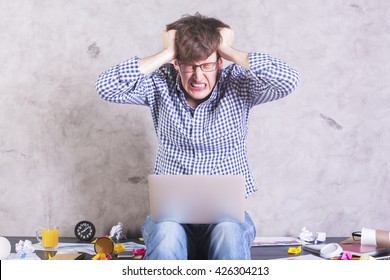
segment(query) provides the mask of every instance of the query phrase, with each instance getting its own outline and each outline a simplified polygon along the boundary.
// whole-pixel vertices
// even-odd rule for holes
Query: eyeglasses
[[[218,61],[214,62],[210,62],[197,65],[195,64],[183,63],[179,63],[179,67],[181,72],[184,73],[192,73],[196,71],[197,67],[198,67],[204,72],[211,72],[216,70],[217,68],[217,63]]]
[[[354,231],[356,232],[352,232],[352,236],[353,240],[357,241],[361,240],[361,231]]]

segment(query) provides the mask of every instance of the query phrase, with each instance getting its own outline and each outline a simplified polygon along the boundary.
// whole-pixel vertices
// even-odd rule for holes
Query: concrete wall
[[[255,222],[260,236],[298,235],[303,225],[313,231],[324,231],[333,236],[343,236],[364,226],[390,231],[389,205],[390,99],[390,63],[388,59],[390,42],[390,2],[385,0],[278,1],[201,1],[197,0],[133,1],[81,1],[71,0],[43,1],[0,0],[0,235],[34,235],[37,228],[46,223],[59,224],[62,236],[73,236],[74,225],[83,218],[94,222],[100,235],[106,234],[119,221],[123,223],[128,236],[139,236],[140,227],[148,211],[148,193],[146,176],[153,170],[157,142],[148,109],[144,107],[112,104],[101,100],[95,92],[94,85],[97,76],[108,67],[134,55],[142,57],[153,54],[162,48],[161,33],[167,23],[174,21],[184,14],[198,12],[219,18],[231,25],[236,33],[236,48],[249,51],[256,50],[281,58],[300,71],[301,81],[295,93],[285,99],[259,106],[252,110],[248,147],[250,164],[260,190],[248,200],[247,207]]]

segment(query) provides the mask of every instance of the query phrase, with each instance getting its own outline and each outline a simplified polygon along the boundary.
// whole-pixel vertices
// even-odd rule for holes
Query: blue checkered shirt
[[[248,165],[246,143],[248,128],[249,111],[253,106],[278,99],[284,97],[293,91],[298,82],[298,73],[283,62],[266,54],[252,52],[249,56],[250,71],[235,64],[230,65],[220,71],[217,82],[209,98],[198,106],[195,110],[189,107],[180,86],[180,77],[172,64],[165,64],[149,75],[142,74],[139,69],[138,57],[134,57],[110,68],[100,75],[96,83],[96,88],[101,97],[105,100],[118,103],[125,103],[149,106],[158,140],[158,148],[154,172],[156,174],[217,174],[244,175],[246,179],[246,197],[256,191],[256,185]]]

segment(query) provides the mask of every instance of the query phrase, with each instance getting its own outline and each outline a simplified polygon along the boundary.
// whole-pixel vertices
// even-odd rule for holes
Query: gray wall
[[[128,236],[137,236],[149,206],[146,176],[152,171],[157,143],[148,107],[111,104],[100,99],[94,89],[96,77],[108,67],[134,55],[142,57],[153,54],[162,48],[161,33],[166,24],[187,13],[199,12],[225,20],[236,32],[236,48],[249,51],[256,50],[281,58],[299,70],[302,79],[296,92],[285,99],[255,107],[252,111],[248,144],[249,160],[260,190],[248,200],[247,207],[257,226],[259,236],[298,235],[303,225],[313,231],[324,231],[333,236],[347,235],[363,226],[380,229],[390,230],[389,208],[390,201],[389,184],[390,119],[389,114],[390,63],[388,59],[390,42],[390,2],[385,0],[278,1],[202,1],[196,0],[170,1],[90,1],[37,1],[0,0],[0,192],[0,235],[33,235],[39,226],[48,223],[60,225],[62,236],[73,236],[73,227],[81,218],[94,221],[100,235],[106,234],[118,221],[123,222]]]

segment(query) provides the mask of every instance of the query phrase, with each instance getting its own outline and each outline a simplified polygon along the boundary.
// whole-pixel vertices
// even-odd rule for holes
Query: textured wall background
[[[0,235],[33,235],[40,225],[52,222],[61,226],[61,236],[73,236],[73,227],[80,219],[88,219],[96,224],[99,236],[105,234],[119,221],[123,222],[129,236],[138,236],[141,224],[148,212],[148,196],[146,176],[152,171],[157,143],[148,108],[136,106],[111,104],[100,99],[93,88],[97,76],[108,67],[134,55],[142,57],[153,54],[162,48],[161,33],[166,24],[185,14],[199,12],[220,18],[236,31],[236,47],[248,51],[263,51],[286,61],[300,72],[301,82],[296,92],[285,99],[259,106],[252,111],[248,146],[250,164],[260,190],[248,200],[248,208],[257,226],[259,236],[298,235],[303,225],[314,231],[324,231],[333,236],[347,235],[363,226],[390,230],[389,206],[390,202],[389,176],[390,128],[389,106],[390,70],[389,54],[390,36],[390,2],[385,0],[367,1],[363,0],[231,1],[168,0],[162,1],[74,1],[28,1],[0,0],[0,159]]]

